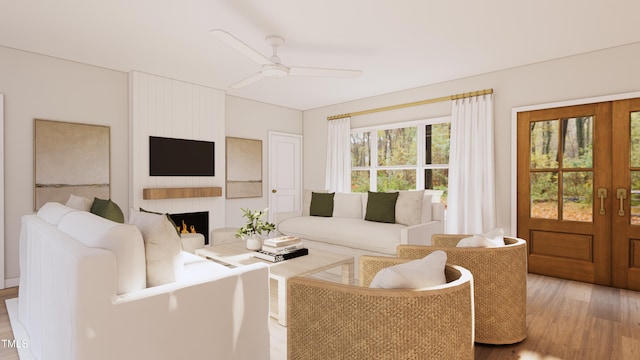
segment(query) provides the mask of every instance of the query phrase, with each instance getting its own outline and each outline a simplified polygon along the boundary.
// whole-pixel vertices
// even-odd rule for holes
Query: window
[[[450,118],[446,117],[392,126],[385,126],[362,129],[353,129],[351,133],[352,192],[365,192],[371,189],[377,191],[423,189],[429,189],[441,196],[441,201],[446,204],[448,177]]]

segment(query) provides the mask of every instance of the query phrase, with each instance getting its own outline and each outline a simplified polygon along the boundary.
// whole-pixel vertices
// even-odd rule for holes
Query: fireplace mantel
[[[146,200],[172,199],[206,197],[218,197],[222,196],[222,187],[183,187],[181,188],[143,188],[143,199]]]

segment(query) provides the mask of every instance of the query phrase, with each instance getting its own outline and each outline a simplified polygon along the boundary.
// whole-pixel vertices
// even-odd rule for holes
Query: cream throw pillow
[[[77,196],[71,193],[65,205],[72,208],[79,210],[86,211],[90,211],[91,208],[93,203],[93,200],[82,196]]]
[[[419,289],[446,284],[446,279],[444,271],[447,258],[445,251],[437,250],[421,259],[413,260],[409,262],[393,266],[380,270],[375,276],[370,285],[371,288],[378,288],[391,289],[402,288]]]
[[[397,223],[409,226],[417,225],[421,223],[422,211],[423,207],[422,207],[424,196],[424,190],[413,190],[409,191],[400,191],[396,202],[395,215],[396,223]]]
[[[363,218],[362,209],[362,193],[335,193],[334,197],[334,201],[333,216],[338,217],[361,219]]]
[[[456,246],[459,247],[496,247],[505,246],[504,239],[504,230],[501,228],[496,228],[486,233],[473,235],[473,236],[461,239]]]
[[[181,240],[166,215],[162,215],[137,211],[131,208],[129,223],[137,226],[141,233],[144,241],[145,250],[147,282],[147,287],[151,287],[173,282],[181,276],[184,266],[182,254],[182,245]]]

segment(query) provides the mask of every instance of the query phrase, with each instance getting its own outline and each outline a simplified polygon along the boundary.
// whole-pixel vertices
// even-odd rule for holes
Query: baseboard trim
[[[17,278],[13,278],[5,279],[4,284],[4,288],[18,287],[20,278],[18,276]]]

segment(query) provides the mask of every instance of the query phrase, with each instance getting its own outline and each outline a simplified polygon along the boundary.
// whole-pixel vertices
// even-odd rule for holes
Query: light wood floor
[[[494,346],[475,344],[475,359],[513,359],[536,360],[571,359],[640,359],[640,292],[629,291],[537,275],[529,274],[527,287],[528,291],[527,317],[528,329],[528,336],[523,342],[513,345]],[[278,325],[276,319],[271,319],[271,360],[286,359],[286,328]],[[4,299],[17,297],[17,288],[0,290],[0,339],[13,339]],[[18,359],[17,351],[4,347],[0,341],[0,359]]]

